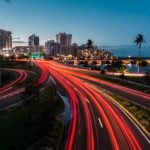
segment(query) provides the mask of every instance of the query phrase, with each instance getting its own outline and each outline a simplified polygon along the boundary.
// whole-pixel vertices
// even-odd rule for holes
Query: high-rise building
[[[4,52],[5,53],[9,53],[10,50],[11,52],[12,46],[12,39],[11,32],[9,31],[4,30],[0,29],[0,51],[1,55],[3,50]]]
[[[11,32],[9,31],[4,30],[0,29],[0,55],[9,56],[12,54],[12,39]]]
[[[39,46],[39,37],[34,34],[33,34],[29,36],[29,47]]]
[[[61,48],[61,54],[63,55],[67,55],[71,52],[68,51],[70,51],[70,47],[72,42],[72,35],[70,34],[62,33],[58,33],[60,34],[56,34],[56,40],[59,44],[60,42]]]
[[[60,44],[56,42],[53,40],[48,40],[45,44],[45,54],[48,56],[56,56],[60,55]]]
[[[30,50],[29,49],[30,53],[34,53],[39,52],[39,37],[34,34],[33,34],[29,36],[28,41],[29,48]]]
[[[64,33],[60,33],[56,35],[56,41],[62,45],[65,46],[70,46],[71,44],[72,36],[73,35]]]
[[[73,43],[70,48],[69,54],[75,57],[77,57],[78,47],[79,46],[75,43]]]

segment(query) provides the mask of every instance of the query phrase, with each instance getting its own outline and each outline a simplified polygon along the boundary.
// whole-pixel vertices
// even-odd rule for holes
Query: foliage
[[[104,69],[102,70],[101,71],[102,76],[103,75],[107,74],[106,73]]]
[[[119,72],[123,74],[128,72],[128,68],[127,70],[126,67],[122,65],[122,67],[121,65],[118,69]]]
[[[149,84],[150,86],[150,72],[146,72],[144,78],[144,79],[148,86]]]
[[[112,65],[109,65],[105,66],[104,70],[105,69],[109,72],[116,72],[116,70],[114,66]]]
[[[143,60],[143,62],[142,60],[139,64],[139,66],[145,67],[148,66],[148,62]]]
[[[140,57],[140,49],[142,45],[142,43],[146,43],[145,42],[144,38],[142,34],[138,34],[135,39],[134,42],[138,47],[139,49],[139,59]]]
[[[150,132],[150,110],[148,110],[142,107],[130,102],[126,100],[121,97],[117,96],[117,95],[107,91],[106,93],[107,93],[120,103],[121,105],[131,113],[134,115],[134,116],[147,131]]]
[[[125,76],[123,72],[119,77],[119,78],[124,79],[125,77]]]
[[[87,49],[93,49],[93,46],[94,42],[90,39],[89,38],[86,44]]]
[[[56,148],[56,144],[58,141],[58,137],[60,136],[61,132],[60,133],[61,126],[60,122],[58,122],[55,118],[55,116],[63,112],[63,102],[58,99],[54,99],[49,88],[45,89],[40,95],[39,103],[35,98],[30,99],[30,106],[28,106],[28,108],[24,105],[23,105],[0,112],[0,138],[1,150],[13,149],[18,150],[22,149],[26,149],[31,145],[36,142],[36,144],[38,140],[41,146],[36,148],[38,148],[38,149],[42,148],[47,147],[47,149],[52,149]],[[30,120],[28,120],[27,108],[31,110],[31,115]]]
[[[134,43],[140,48],[141,48],[142,43],[146,42],[145,41],[144,38],[142,34],[138,34],[135,39]]]

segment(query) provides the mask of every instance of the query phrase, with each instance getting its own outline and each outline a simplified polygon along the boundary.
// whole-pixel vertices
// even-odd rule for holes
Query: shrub
[[[102,76],[103,75],[107,74],[106,73],[104,69],[102,70],[101,71]]]

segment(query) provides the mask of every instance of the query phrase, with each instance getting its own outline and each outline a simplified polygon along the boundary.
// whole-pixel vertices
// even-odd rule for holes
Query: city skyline
[[[141,33],[144,35],[146,42],[145,46],[150,46],[150,35],[148,31],[150,22],[148,19],[150,16],[150,11],[148,7],[149,1],[143,0],[141,6],[140,0],[135,1],[135,0],[123,2],[119,2],[118,0],[111,0],[108,2],[95,0],[93,1],[89,0],[85,1],[85,0],[70,1],[66,0],[59,1],[50,0],[52,1],[44,0],[31,0],[33,1],[25,0],[27,1],[12,0],[11,3],[7,3],[4,1],[0,1],[0,8],[2,12],[0,16],[1,24],[1,28],[4,29],[9,30],[13,32],[13,38],[20,37],[20,40],[27,42],[27,37],[31,34],[35,34],[40,36],[41,42],[40,44],[44,44],[50,34],[50,36],[53,40],[58,32],[62,32],[71,33],[73,36],[73,42],[80,44],[85,43],[88,38],[94,39],[96,45],[132,45],[136,34]]]
[[[0,122],[0,150],[18,150],[22,149],[43,150],[110,150],[145,150],[150,149],[150,29],[150,1],[146,0],[0,0]]]

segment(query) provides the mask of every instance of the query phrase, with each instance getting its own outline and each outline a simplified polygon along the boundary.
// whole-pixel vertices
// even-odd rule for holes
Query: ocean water
[[[134,73],[138,73],[138,65],[134,64],[128,64],[124,66],[127,68],[128,72]],[[145,67],[139,67],[139,73],[144,73],[145,75],[146,72],[150,72],[150,65],[149,65]],[[103,64],[99,67],[102,69],[104,69],[106,65],[107,64]]]
[[[100,49],[104,49],[110,51],[112,53],[113,53],[114,56],[118,57],[118,56],[122,57],[126,57],[130,56],[133,57],[137,57],[139,53],[139,51],[137,47],[135,46],[99,46]],[[142,47],[141,50],[141,56],[144,57],[150,57],[150,47]]]
[[[127,66],[126,64],[126,68],[127,68],[129,72],[136,73],[138,72],[138,66],[133,64],[128,64]],[[145,67],[139,67],[139,73],[143,73],[150,72],[150,65],[149,65]]]

